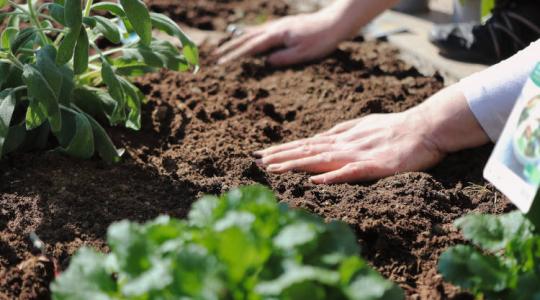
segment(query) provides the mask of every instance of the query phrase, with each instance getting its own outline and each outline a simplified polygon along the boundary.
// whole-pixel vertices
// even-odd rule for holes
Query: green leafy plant
[[[110,248],[110,254],[102,254],[87,248],[82,248],[72,259],[69,267],[52,285],[53,299],[61,300],[98,299],[358,299],[403,299],[403,291],[370,268],[358,255],[359,251],[354,234],[347,225],[339,222],[325,223],[318,217],[278,204],[270,190],[260,186],[252,186],[234,190],[220,197],[205,197],[194,204],[187,220],[177,220],[167,217],[160,217],[143,225],[124,221],[109,226],[107,238]]]
[[[475,246],[459,245],[451,248],[442,254],[439,263],[439,270],[447,280],[475,294],[478,299],[540,299],[540,236],[535,234],[533,225],[521,212],[513,212],[502,216],[488,215],[474,215],[466,216],[456,221],[456,226],[461,229],[465,238]]]
[[[21,149],[44,148],[51,132],[56,139],[60,151],[79,158],[91,158],[96,151],[101,158],[110,163],[118,161],[121,153],[113,144],[105,131],[96,120],[105,121],[112,125],[121,125],[138,131],[141,125],[141,104],[145,101],[142,93],[127,79],[163,68],[179,71],[196,70],[198,63],[198,53],[195,45],[174,22],[163,15],[149,12],[141,0],[121,0],[117,3],[109,2],[94,3],[90,0],[57,0],[53,2],[37,3],[31,0],[24,4],[0,0],[0,9],[4,7],[4,12],[0,12],[0,21],[6,25],[0,36],[0,158],[5,154]],[[182,44],[182,51],[168,41],[153,39],[152,34],[153,27],[179,39]],[[107,44],[102,50],[95,44]]]

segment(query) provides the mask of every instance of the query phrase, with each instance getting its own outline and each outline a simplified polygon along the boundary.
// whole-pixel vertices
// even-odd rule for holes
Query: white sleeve
[[[518,97],[527,79],[540,59],[540,39],[508,59],[497,64],[483,71],[479,72],[461,80],[457,85],[458,89],[464,93],[471,110],[490,139],[495,142],[499,137]]]

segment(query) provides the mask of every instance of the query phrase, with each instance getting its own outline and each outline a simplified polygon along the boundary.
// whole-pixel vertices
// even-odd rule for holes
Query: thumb
[[[301,63],[308,59],[305,55],[305,51],[303,51],[299,45],[292,47],[281,50],[274,53],[268,57],[268,61],[271,65],[278,66],[286,66]]]

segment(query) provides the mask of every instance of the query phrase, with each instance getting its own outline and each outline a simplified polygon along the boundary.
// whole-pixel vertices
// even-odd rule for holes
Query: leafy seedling
[[[474,245],[459,245],[451,248],[441,255],[439,262],[439,269],[445,279],[473,293],[477,299],[516,299],[520,300],[533,299],[540,299],[540,236],[535,233],[534,226],[524,215],[517,211],[500,216],[490,215],[469,215],[457,220],[455,224],[461,229],[465,238]]]
[[[0,35],[0,158],[11,152],[46,147],[51,135],[55,138],[58,150],[71,156],[86,159],[97,154],[108,163],[118,162],[123,151],[116,148],[102,126],[96,120],[137,130],[141,128],[141,108],[144,98],[140,90],[129,79],[164,68],[179,71],[196,70],[198,66],[198,49],[177,24],[164,15],[149,12],[142,0],[123,0],[117,2],[101,2],[93,4],[93,0],[58,0],[40,3],[30,0],[24,4],[4,0],[0,0],[0,21],[6,25]],[[152,29],[162,31],[181,40],[181,49],[166,41],[152,38]],[[100,49],[97,44],[111,45]]]
[[[319,217],[278,204],[272,192],[260,185],[236,189],[220,197],[205,197],[194,204],[186,220],[178,220],[167,217],[161,217],[142,225],[126,220],[109,226],[107,238],[111,253],[103,254],[88,248],[80,249],[71,260],[69,268],[51,285],[54,300],[105,299],[292,299],[307,299],[396,300],[404,298],[402,290],[370,268],[366,262],[358,256],[359,251],[353,231],[345,223],[333,222],[327,224]]]

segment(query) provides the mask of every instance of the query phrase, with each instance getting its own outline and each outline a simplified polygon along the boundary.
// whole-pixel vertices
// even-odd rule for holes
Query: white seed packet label
[[[514,107],[502,133],[484,170],[484,177],[504,194],[524,213],[529,213],[532,207],[540,185],[540,64],[539,62],[525,85],[519,98]]]

